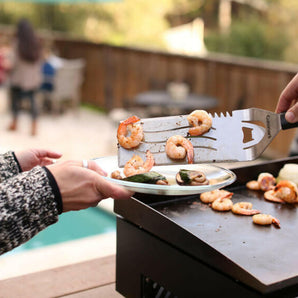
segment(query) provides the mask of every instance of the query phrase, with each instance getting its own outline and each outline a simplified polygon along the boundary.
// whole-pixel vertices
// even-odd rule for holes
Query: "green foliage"
[[[206,44],[208,51],[220,52],[243,56],[259,58],[282,60],[284,51],[285,51],[287,44],[287,37],[281,30],[275,29],[273,31],[272,26],[263,23],[256,19],[252,19],[248,20],[234,21],[229,33],[225,34],[213,33],[208,34],[205,39]]]
[[[21,17],[26,17],[34,24],[37,29],[44,30],[65,32],[70,35],[96,42],[103,42],[118,45],[122,45],[164,49],[163,33],[170,27],[169,16],[174,17],[176,23],[192,20],[200,16],[205,22],[205,40],[208,50],[214,52],[221,52],[244,56],[291,61],[298,62],[298,43],[297,39],[298,33],[298,1],[290,0],[265,0],[268,4],[266,11],[259,12],[248,5],[239,5],[236,11],[232,10],[232,25],[228,34],[219,33],[217,28],[218,24],[218,8],[219,0],[123,0],[109,3],[88,3],[88,1],[80,3],[60,3],[52,4],[6,1],[0,3],[0,17],[1,23],[15,25]]]

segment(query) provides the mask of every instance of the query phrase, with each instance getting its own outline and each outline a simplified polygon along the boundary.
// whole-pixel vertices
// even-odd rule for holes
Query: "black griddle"
[[[250,180],[256,179],[260,172],[269,172],[276,176],[281,168],[285,163],[298,163],[297,157],[267,162],[251,166],[232,169],[237,176],[236,182],[226,189],[234,193],[232,202],[247,201],[253,203],[253,208],[272,215],[280,220],[281,224],[280,230],[273,226],[260,226],[253,224],[251,216],[236,215],[231,212],[216,212],[207,205],[200,202],[199,195],[185,197],[181,196],[176,197],[135,194],[134,198],[127,201],[116,201],[114,211],[119,215],[117,219],[117,268],[116,285],[118,291],[128,297],[157,297],[152,285],[160,289],[170,297],[197,297],[205,294],[212,297],[226,293],[233,297],[239,297],[240,292],[245,297],[298,297],[298,210],[296,205],[272,203],[264,200],[263,192],[248,190],[244,185]],[[131,277],[127,270],[127,265],[132,271],[138,277]],[[171,255],[177,256],[172,260]]]

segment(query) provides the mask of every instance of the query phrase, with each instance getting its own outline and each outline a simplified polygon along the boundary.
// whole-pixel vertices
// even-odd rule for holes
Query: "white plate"
[[[233,183],[236,179],[236,175],[232,171],[216,166],[208,164],[190,164],[178,165],[156,166],[151,169],[163,175],[170,181],[170,185],[162,185],[139,183],[120,180],[110,178],[110,174],[115,170],[119,170],[122,175],[124,169],[118,167],[117,155],[95,159],[99,166],[108,173],[108,177],[105,178],[112,182],[120,185],[134,192],[159,195],[174,195],[172,196],[198,194],[204,192],[222,188]],[[207,179],[212,181],[212,184],[208,185],[194,186],[181,186],[175,183],[175,175],[178,173],[180,169],[184,169],[201,171],[206,175]]]

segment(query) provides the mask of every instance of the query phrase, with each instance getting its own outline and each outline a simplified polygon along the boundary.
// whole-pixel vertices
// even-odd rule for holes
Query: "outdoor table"
[[[175,99],[171,97],[170,93],[165,90],[155,90],[153,91],[149,91],[138,94],[135,98],[135,103],[140,106],[149,107],[159,107],[161,114],[165,114],[165,110],[168,114],[169,109],[179,110],[180,113],[188,113],[196,109],[208,110],[217,107],[219,101],[215,98],[210,96],[197,94],[193,93],[189,93],[185,98],[179,99]]]

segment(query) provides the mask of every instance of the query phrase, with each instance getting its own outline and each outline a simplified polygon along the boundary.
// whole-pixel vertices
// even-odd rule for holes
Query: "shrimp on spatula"
[[[165,150],[168,156],[172,159],[179,159],[177,160],[184,159],[187,155],[188,162],[189,164],[193,164],[194,156],[194,151],[192,143],[187,139],[183,137],[180,135],[175,135],[168,138],[168,139],[166,143]]]
[[[187,116],[188,123],[192,126],[189,130],[189,135],[193,136],[197,136],[202,135],[210,130],[210,129],[212,125],[212,119],[211,117],[206,111],[202,110],[195,110]]]
[[[141,142],[144,136],[143,131],[141,124],[137,123],[141,120],[136,116],[132,116],[125,120],[120,123],[117,132],[117,138],[120,145],[121,146],[126,149],[129,149],[137,147]]]

